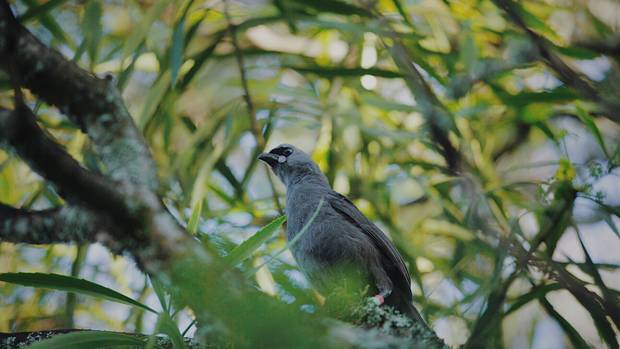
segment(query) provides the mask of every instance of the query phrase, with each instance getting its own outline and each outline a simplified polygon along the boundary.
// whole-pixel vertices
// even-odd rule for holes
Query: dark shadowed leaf
[[[554,309],[552,305],[544,298],[539,298],[540,302],[551,317],[555,319],[565,332],[576,349],[588,349],[592,347],[584,340],[576,329]]]

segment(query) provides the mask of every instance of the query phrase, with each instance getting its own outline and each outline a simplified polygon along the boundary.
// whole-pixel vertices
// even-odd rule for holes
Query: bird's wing
[[[394,284],[404,291],[411,299],[412,295],[410,287],[411,281],[410,275],[402,257],[395,247],[383,232],[366,217],[362,214],[352,202],[344,196],[332,190],[327,196],[326,200],[333,209],[354,225],[358,227],[363,233],[369,236],[386,260],[386,271]]]

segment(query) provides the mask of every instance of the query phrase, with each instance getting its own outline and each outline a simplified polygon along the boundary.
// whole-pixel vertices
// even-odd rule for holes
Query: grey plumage
[[[291,249],[296,260],[302,270],[319,290],[326,291],[328,277],[338,277],[335,273],[340,270],[339,266],[347,266],[346,271],[357,273],[370,287],[370,291],[381,294],[385,299],[385,303],[392,306],[415,321],[424,321],[412,304],[411,280],[406,266],[400,254],[382,231],[362,214],[347,198],[331,189],[325,176],[307,154],[291,145],[283,144],[258,157],[267,163],[286,186],[287,237],[290,242],[309,220],[323,199],[323,204],[308,230]]]

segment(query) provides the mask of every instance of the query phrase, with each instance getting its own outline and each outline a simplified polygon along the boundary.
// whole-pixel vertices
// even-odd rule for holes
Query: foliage
[[[280,302],[320,317],[321,299],[312,291],[288,253],[279,253],[287,245],[281,232],[284,190],[255,159],[260,152],[280,143],[293,143],[311,152],[335,189],[348,197],[387,232],[407,260],[414,281],[415,301],[430,324],[449,342],[467,347],[513,347],[524,337],[533,346],[550,318],[557,345],[618,347],[620,260],[611,254],[620,246],[617,226],[620,203],[618,188],[620,98],[618,4],[612,1],[573,2],[496,0],[266,1],[47,1],[21,0],[13,4],[22,22],[47,44],[96,74],[111,74],[156,161],[166,207],[209,249],[242,270],[253,286]],[[7,284],[0,289],[0,331],[29,331],[70,326],[125,332],[162,333],[178,348],[195,330],[194,314],[170,300],[170,280],[146,279],[127,257],[113,256],[99,246],[27,246],[0,244],[0,272],[45,272],[44,277],[25,279],[35,274],[1,274],[0,280],[39,288],[33,290]],[[0,202],[16,206],[36,209],[59,206],[63,201],[53,187],[34,175],[17,157],[0,154]],[[27,94],[42,126],[88,169],[103,170],[87,137],[56,109]],[[195,292],[195,282],[214,286],[223,275],[202,270],[177,287]],[[238,322],[256,320],[267,304],[238,305]],[[120,334],[73,333],[103,343],[137,341]],[[2,75],[0,104],[11,104],[12,93],[7,75]],[[283,334],[282,343],[297,334],[305,335],[313,345],[314,329]],[[96,297],[93,299],[47,291],[47,287]],[[289,325],[284,314],[272,314],[273,324]],[[136,307],[114,306],[102,300],[119,301]],[[267,331],[267,324],[256,323],[256,332]],[[228,289],[209,293],[224,297]],[[161,309],[156,315],[147,314],[153,308]]]

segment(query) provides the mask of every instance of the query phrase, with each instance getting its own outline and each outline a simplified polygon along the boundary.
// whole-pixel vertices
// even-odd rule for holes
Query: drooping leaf
[[[143,108],[138,120],[139,128],[143,131],[147,125],[151,120],[160,103],[164,97],[170,86],[171,76],[170,71],[165,71],[159,78],[148,92],[143,105]]]
[[[150,337],[148,342],[147,349],[157,349],[156,342],[157,338],[156,334],[161,333],[167,336],[170,340],[172,344],[172,348],[177,349],[182,349],[186,348],[185,342],[183,337],[178,327],[174,321],[168,313],[164,312],[159,314],[155,328],[155,333]]]
[[[309,228],[313,223],[321,208],[324,203],[324,199],[321,199],[315,210],[313,214],[310,218],[302,228],[293,239],[287,242],[286,246],[274,254],[270,256],[268,260],[257,266],[253,268],[245,273],[246,277],[249,277],[255,274],[259,269],[268,264],[275,259],[285,251],[298,242],[309,229]]]
[[[159,18],[170,2],[166,0],[157,0],[149,9],[140,22],[127,39],[122,52],[122,62],[135,51],[145,39],[153,23]]]
[[[126,334],[106,331],[99,331],[87,330],[85,331],[79,331],[58,335],[48,339],[36,342],[27,347],[29,349],[75,349],[98,348],[107,348],[123,346],[124,347],[130,346],[140,348],[144,347],[146,343],[146,339]]]
[[[594,121],[587,111],[581,106],[578,103],[576,106],[577,111],[577,115],[582,122],[595,138],[605,155],[609,160],[610,154],[607,149],[604,139],[599,129]]]
[[[174,87],[177,81],[179,70],[183,61],[184,39],[184,30],[186,18],[184,14],[177,22],[174,27],[172,38],[172,43],[170,49],[170,60],[171,82],[171,86]]]
[[[541,299],[545,297],[547,293],[554,291],[563,289],[562,286],[556,283],[549,283],[549,284],[533,286],[530,291],[518,297],[511,305],[509,309],[505,311],[505,316],[519,309],[528,303],[533,300]]]
[[[92,65],[96,64],[98,60],[99,43],[101,38],[102,30],[101,24],[102,10],[100,1],[94,0],[90,0],[86,6],[82,25],[85,37],[85,43],[90,60]]]
[[[24,13],[18,17],[18,18],[21,23],[25,23],[32,19],[34,19],[50,12],[55,8],[64,4],[68,0],[50,0],[38,6],[32,6]]]
[[[286,220],[286,216],[280,216],[262,228],[251,237],[239,245],[225,257],[226,263],[232,266],[236,265],[250,256],[264,243],[275,234]]]
[[[378,68],[355,68],[333,67],[322,67],[318,66],[314,67],[290,66],[283,66],[292,69],[302,73],[310,73],[318,75],[322,77],[330,78],[337,77],[349,77],[354,76],[354,77],[366,75],[372,75],[387,78],[401,78],[402,76],[399,72],[391,71]]]
[[[590,349],[591,347],[581,336],[577,330],[565,319],[561,316],[545,298],[539,298],[540,303],[541,303],[549,315],[557,321],[569,338],[576,349]]]
[[[4,273],[0,275],[0,281],[31,287],[51,289],[76,293],[91,296],[138,307],[151,312],[156,313],[156,311],[145,305],[116,291],[92,282],[82,279],[57,274],[45,273]]]
[[[315,1],[293,0],[287,0],[293,3],[295,3],[305,8],[308,8],[320,12],[329,12],[341,15],[357,15],[367,17],[371,15],[370,12],[363,8],[338,0],[325,0]]]

